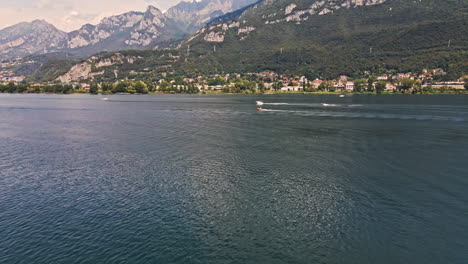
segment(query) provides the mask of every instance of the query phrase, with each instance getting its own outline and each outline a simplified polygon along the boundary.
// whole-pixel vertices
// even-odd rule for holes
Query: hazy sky
[[[58,28],[65,31],[71,31],[77,29],[82,25],[87,23],[96,24],[104,17],[131,11],[144,11],[149,4],[157,7],[164,11],[182,0],[0,0],[0,29],[24,21],[28,22],[37,19],[44,19]]]

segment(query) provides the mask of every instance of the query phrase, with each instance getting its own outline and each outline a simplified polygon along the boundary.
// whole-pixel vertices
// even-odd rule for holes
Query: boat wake
[[[350,105],[346,104],[342,104],[324,103],[268,103],[260,101],[257,101],[257,106],[266,106],[264,105],[273,106],[291,106],[310,107],[364,107],[364,105],[360,104],[354,104]]]
[[[262,101],[256,101],[257,106],[270,105],[290,105],[287,103],[266,103]]]
[[[264,112],[270,112],[287,114],[291,114],[296,116],[313,117],[345,118],[369,119],[392,120],[406,120],[429,121],[439,121],[462,122],[468,122],[468,119],[460,117],[452,117],[429,115],[412,115],[392,114],[372,113],[340,112],[331,112],[311,111],[289,110],[265,109],[261,108],[259,111]]]

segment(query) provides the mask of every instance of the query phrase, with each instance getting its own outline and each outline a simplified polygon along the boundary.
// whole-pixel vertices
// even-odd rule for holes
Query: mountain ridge
[[[220,17],[183,41],[176,50],[154,51],[132,51],[118,52],[124,56],[139,57],[137,63],[127,63],[123,60],[117,60],[113,64],[98,69],[92,65],[100,64],[101,59],[120,55],[111,52],[88,59],[86,69],[92,68],[87,76],[98,81],[113,81],[117,78],[130,78],[155,80],[167,74],[174,76],[195,76],[206,74],[233,73],[271,71],[289,74],[304,75],[308,78],[334,78],[341,75],[356,77],[364,76],[366,72],[419,72],[426,68],[440,68],[449,73],[446,78],[457,79],[468,72],[468,5],[462,0],[452,0],[442,3],[436,0],[424,0],[409,2],[401,0],[279,0],[263,0],[237,12]],[[45,67],[39,72],[62,72]],[[56,79],[60,75],[50,75],[49,80]]]
[[[168,41],[180,40],[198,30],[204,22],[213,18],[212,16],[219,15],[232,11],[243,3],[247,4],[255,0],[243,0],[239,1],[229,0],[203,0],[192,2],[182,2],[172,7],[165,13],[151,5],[143,12],[131,11],[121,14],[104,18],[97,25],[85,24],[79,29],[67,33],[59,30],[52,25],[44,21],[35,20],[31,22],[23,22],[4,29],[0,30],[0,59],[25,56],[32,54],[40,54],[52,52],[65,52],[84,57],[103,51],[115,51],[127,49],[153,49],[166,46]]]
[[[244,72],[265,70],[303,72],[313,71],[315,76],[327,74],[335,75],[355,73],[360,70],[371,70],[379,67],[412,70],[433,66],[449,68],[459,72],[467,69],[466,64],[461,61],[467,57],[468,29],[468,5],[462,0],[451,0],[441,3],[435,0],[423,0],[411,2],[396,0],[376,0],[372,1],[358,0],[263,0],[235,18],[208,25],[183,42],[180,48],[185,49],[190,46],[191,57],[183,59],[188,62],[182,65],[184,72],[189,70],[209,72],[221,71],[230,72],[237,71]],[[208,65],[203,69],[198,65]],[[451,45],[446,47],[450,39]]]

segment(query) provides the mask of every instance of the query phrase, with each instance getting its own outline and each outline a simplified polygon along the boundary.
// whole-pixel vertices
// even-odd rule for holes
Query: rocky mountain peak
[[[198,30],[208,21],[214,17],[232,11],[243,3],[254,2],[258,0],[197,0],[182,2],[170,9],[165,13],[151,5],[143,12],[130,12],[105,18],[96,25],[86,24],[79,29],[69,33],[62,32],[43,20],[36,20],[30,23],[21,23],[9,28],[0,31],[0,58],[28,55],[32,53],[44,53],[54,51],[61,51],[83,56],[88,56],[103,51],[115,51],[125,49],[153,49],[161,42],[184,38]]]
[[[26,22],[22,23],[0,30],[0,56],[7,57],[25,56],[31,54],[40,52],[41,53],[50,52],[63,47],[64,40],[66,39],[66,33],[57,29],[56,27],[43,20],[37,20],[28,23]]]
[[[150,14],[154,16],[159,16],[161,17],[165,15],[162,12],[162,11],[155,7],[151,5],[149,5],[145,13],[148,14]]]

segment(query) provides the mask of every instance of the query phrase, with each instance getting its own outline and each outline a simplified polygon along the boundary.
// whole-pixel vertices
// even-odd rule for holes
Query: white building
[[[355,85],[353,81],[347,81],[345,87],[346,91],[354,91],[355,87]]]

